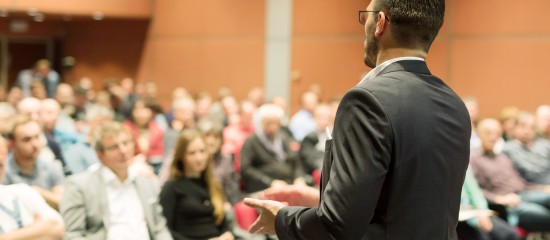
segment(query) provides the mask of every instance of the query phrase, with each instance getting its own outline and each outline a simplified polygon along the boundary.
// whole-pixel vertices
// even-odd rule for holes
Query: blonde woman
[[[211,155],[208,153],[206,144],[204,139],[199,131],[190,129],[183,130],[177,141],[174,153],[174,157],[170,169],[170,175],[169,180],[165,183],[160,196],[160,200],[168,226],[172,233],[174,239],[205,239],[232,240],[234,238],[225,219],[224,205],[225,201],[225,197],[222,189],[215,179],[212,170]]]

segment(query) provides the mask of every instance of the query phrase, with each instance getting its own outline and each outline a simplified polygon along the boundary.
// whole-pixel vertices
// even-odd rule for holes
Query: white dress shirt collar
[[[117,175],[110,169],[102,164],[101,169],[101,174],[105,184],[111,184],[117,182],[115,183],[122,184],[128,184],[133,182],[137,176],[137,172],[131,167],[128,168],[128,173],[127,178],[123,181],[125,182],[120,182]]]
[[[376,77],[389,65],[398,61],[408,60],[412,60],[425,61],[423,58],[417,57],[397,57],[399,58],[395,58],[387,60],[380,64],[374,68],[362,79],[358,85],[362,83],[370,80]]]

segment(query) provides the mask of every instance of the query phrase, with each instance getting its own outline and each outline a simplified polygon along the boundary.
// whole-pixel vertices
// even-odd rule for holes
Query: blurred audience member
[[[0,135],[6,138],[10,130],[9,129],[9,123],[12,117],[16,116],[16,111],[14,107],[10,104],[6,102],[0,102]]]
[[[51,239],[62,239],[64,233],[63,226],[63,222],[60,215],[46,203],[42,197],[34,190],[26,184],[13,184],[11,185],[0,185],[0,239],[23,239],[28,240]],[[6,141],[0,136],[0,180],[3,179],[6,165],[7,167],[6,158],[8,151]]]
[[[509,209],[509,221],[513,218],[519,218],[514,223],[530,231],[550,231],[550,185],[538,185],[526,183],[520,176],[514,167],[514,163],[505,155],[493,152],[494,146],[502,134],[502,129],[499,122],[494,119],[485,119],[478,123],[478,131],[482,144],[482,148],[474,150],[471,155],[470,162],[473,171],[478,182],[481,187],[486,198],[491,202],[505,206]],[[519,124],[524,125],[524,119]]]
[[[2,102],[6,101],[7,97],[7,92],[5,87],[1,85],[0,86],[0,102]]]
[[[173,239],[166,227],[166,222],[161,212],[157,197],[159,192],[158,185],[150,179],[139,175],[134,168],[130,166],[134,152],[134,145],[131,135],[121,124],[114,122],[109,122],[101,125],[94,134],[94,145],[101,163],[98,169],[81,173],[67,179],[65,186],[66,190],[61,203],[61,213],[66,224],[66,239],[127,239],[138,240],[142,239],[167,240]]]
[[[66,167],[66,163],[59,144],[51,134],[45,134],[41,130],[41,141],[47,143],[47,145],[43,145],[40,151],[39,158],[45,161],[50,162],[59,161],[64,168]],[[40,100],[32,97],[28,97],[20,101],[17,107],[18,113],[24,115],[29,116],[31,120],[41,125],[43,124],[43,120],[41,114],[41,109],[42,105]],[[70,174],[70,169],[64,169],[66,175]]]
[[[476,210],[477,216],[467,220],[466,224],[462,222],[457,225],[457,232],[460,239],[477,240],[520,240],[519,236],[515,233],[515,228],[499,217],[491,215],[489,210],[487,201],[483,195],[483,193],[479,186],[470,169],[468,169],[466,173],[465,180],[462,188],[461,199],[461,208],[467,207],[470,210]]]
[[[550,139],[550,105],[542,105],[537,108],[536,114],[537,126],[537,132],[538,134],[541,138]]]
[[[311,175],[315,171],[320,171],[323,164],[323,160],[325,149],[325,143],[327,139],[327,131],[332,131],[330,130],[334,127],[330,124],[334,121],[331,118],[332,114],[331,109],[328,105],[320,104],[314,110],[314,117],[316,124],[317,129],[313,131],[306,135],[301,144],[299,154],[303,164],[304,172]]]
[[[515,126],[517,116],[520,111],[517,107],[505,107],[500,113],[499,119],[502,126],[503,130],[502,138],[506,141],[512,140],[513,138],[513,130]]]
[[[180,134],[183,129],[193,128],[195,125],[195,115],[196,105],[193,99],[188,97],[176,99],[172,102],[172,107],[173,119],[171,123],[171,127],[165,132],[164,139],[164,155],[171,153]]]
[[[253,116],[256,110],[256,106],[251,102],[245,101],[241,103],[239,110],[239,119],[238,123],[231,125],[226,126],[223,130],[223,139],[222,152],[229,155],[233,156],[236,170],[239,171],[240,167],[240,155],[241,149],[245,141],[250,135],[254,133]]]
[[[232,234],[229,230],[230,228],[225,216],[225,197],[222,188],[216,180],[213,173],[211,159],[212,159],[205,141],[200,132],[193,130],[184,130],[181,134],[178,140],[171,166],[170,175],[170,180],[166,182],[160,195],[160,202],[163,208],[169,230],[170,229],[174,239],[208,239],[231,240],[234,238]]]
[[[198,122],[197,128],[203,135],[208,153],[212,156],[213,172],[215,177],[223,188],[227,200],[233,205],[242,200],[242,197],[240,193],[240,185],[239,187],[240,180],[234,165],[232,155],[225,154],[221,151],[223,139],[223,127],[220,123],[207,118],[206,118]]]
[[[313,115],[313,111],[317,105],[319,101],[319,97],[316,93],[312,92],[306,92],[302,95],[301,100],[302,108],[290,119],[289,127],[295,139],[300,143],[306,135],[316,129],[315,122]]]
[[[212,104],[212,98],[208,92],[201,92],[197,95],[196,102],[196,116],[198,120],[200,120],[206,117],[209,117],[210,108]]]
[[[164,153],[164,133],[157,123],[154,119],[153,103],[151,101],[141,100],[137,100],[132,108],[132,115],[130,119],[125,121],[124,124],[130,131],[133,139],[134,139],[136,144],[135,148],[137,153],[145,154],[146,160],[155,170],[157,175],[161,166]]]
[[[38,123],[37,123],[27,116],[23,115],[18,115],[12,120],[9,137],[12,149],[12,153],[8,157],[7,169],[3,181],[4,184],[8,184],[25,183],[34,188],[46,201],[53,208],[58,209],[59,203],[63,190],[62,184],[64,177],[63,170],[59,164],[39,158],[40,152],[44,144],[41,137],[42,131]]]
[[[264,104],[264,92],[263,88],[259,87],[253,87],[248,93],[248,101],[254,104],[256,108],[257,108]]]
[[[58,119],[56,123],[56,128],[67,131],[73,132],[77,131],[75,124],[75,119],[78,119],[72,117],[76,115],[75,98],[74,89],[70,85],[65,83],[60,83],[56,91],[55,100],[58,102],[60,109],[58,116]]]
[[[477,135],[475,128],[477,124],[479,112],[479,104],[476,98],[474,97],[469,96],[462,99],[469,113],[472,126],[472,130],[470,144],[470,149],[475,149],[480,147],[481,143],[480,139]]]
[[[294,183],[299,184],[305,184],[302,171],[297,153],[292,150],[289,145],[290,141],[281,132],[280,122],[284,114],[283,110],[272,104],[266,104],[259,108],[254,117],[255,133],[247,138],[241,150],[241,174],[245,184],[247,192],[251,193],[263,190],[269,187],[284,186]]]
[[[17,106],[19,102],[23,99],[24,96],[22,91],[20,87],[16,86],[12,86],[14,87],[11,87],[8,93],[6,100],[9,103],[13,106]]]
[[[40,100],[46,99],[48,97],[46,91],[45,87],[43,83],[39,81],[36,81],[32,83],[30,88],[31,92],[31,96]]]
[[[506,143],[502,152],[505,154],[513,161],[516,168],[522,177],[530,183],[543,185],[550,184],[550,141],[542,138],[537,138],[536,133],[536,120],[534,114],[527,112],[520,112],[517,117],[513,133],[514,133],[514,139]]]
[[[48,98],[53,98],[55,93],[56,88],[60,81],[60,78],[58,73],[52,69],[49,61],[45,59],[39,59],[36,63],[33,69],[24,70],[20,72],[17,78],[17,84],[23,91],[25,97],[31,96],[31,85],[36,81],[42,83],[45,88],[46,93]]]

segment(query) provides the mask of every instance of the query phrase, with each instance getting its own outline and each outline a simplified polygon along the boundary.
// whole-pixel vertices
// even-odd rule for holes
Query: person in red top
[[[241,102],[241,105],[239,111],[239,120],[238,124],[229,125],[223,129],[223,139],[222,152],[230,155],[234,156],[234,160],[235,168],[238,172],[240,169],[240,155],[241,149],[247,137],[254,133],[254,127],[252,119],[255,111],[256,111],[256,107],[253,103],[248,101]]]
[[[132,107],[131,118],[123,123],[129,129],[136,144],[136,154],[144,154],[149,164],[154,168],[155,174],[158,174],[164,154],[164,133],[160,126],[154,120],[154,116],[153,112],[154,104],[151,100],[137,100]]]

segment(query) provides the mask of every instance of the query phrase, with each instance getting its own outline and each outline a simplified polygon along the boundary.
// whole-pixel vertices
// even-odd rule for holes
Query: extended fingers
[[[250,207],[262,209],[265,209],[265,204],[263,200],[261,200],[250,198],[245,198],[244,201],[245,204]]]

